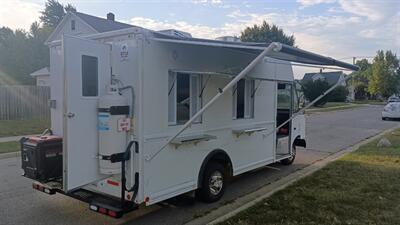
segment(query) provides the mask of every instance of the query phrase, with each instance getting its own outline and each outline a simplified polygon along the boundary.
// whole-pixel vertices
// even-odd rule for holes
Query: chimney
[[[110,12],[110,13],[107,14],[107,20],[115,21],[115,15],[114,14]]]

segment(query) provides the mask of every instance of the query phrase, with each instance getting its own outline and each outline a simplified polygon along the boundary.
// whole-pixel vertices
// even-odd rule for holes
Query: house
[[[132,25],[123,23],[115,21],[115,15],[112,13],[108,13],[106,19],[78,12],[68,12],[49,37],[46,41],[47,44],[55,40],[61,40],[62,34],[67,34],[75,36],[81,36],[112,31],[130,28],[135,27]]]
[[[50,86],[50,74],[49,67],[44,67],[30,74],[30,76],[31,76],[36,79],[36,86]]]
[[[342,71],[324,72],[320,71],[319,73],[306,73],[303,78],[302,81],[304,83],[309,81],[313,81],[320,80],[325,81],[331,86],[335,84],[340,80],[342,80],[343,81],[339,84],[346,87],[345,76],[346,76]]]
[[[355,99],[355,91],[353,86],[347,84],[345,79],[346,75],[342,71],[322,72],[322,69],[320,72],[316,73],[306,73],[303,78],[302,83],[308,82],[310,81],[315,82],[313,81],[320,80],[325,81],[331,86],[335,85],[338,81],[340,81],[339,85],[342,86],[347,87],[349,93],[347,97],[348,102],[349,101],[354,101]]]

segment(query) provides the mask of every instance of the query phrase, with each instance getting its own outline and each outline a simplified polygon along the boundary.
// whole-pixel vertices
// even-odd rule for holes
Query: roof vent
[[[158,32],[169,35],[181,38],[192,38],[192,35],[190,33],[186,32],[173,29],[168,29],[166,30],[162,30],[158,31]]]
[[[107,14],[107,20],[115,21],[115,15],[114,14],[110,12],[110,13]]]

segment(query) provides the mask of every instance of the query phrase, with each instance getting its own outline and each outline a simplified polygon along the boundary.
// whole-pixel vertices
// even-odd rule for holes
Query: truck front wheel
[[[201,201],[209,203],[218,201],[223,195],[225,190],[226,184],[226,170],[220,163],[214,162],[210,162],[207,166],[202,179],[201,187],[196,192],[196,197]]]

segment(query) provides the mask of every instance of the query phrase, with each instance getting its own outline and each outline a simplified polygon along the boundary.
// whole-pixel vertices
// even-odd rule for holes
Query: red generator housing
[[[62,157],[62,137],[57,136],[53,135],[47,135],[43,136],[35,136],[21,139],[21,150],[22,168],[24,172],[23,176],[41,182],[46,182],[55,180],[62,179],[63,160]]]

